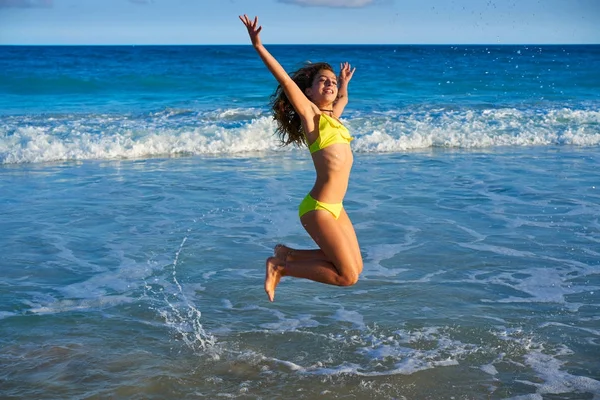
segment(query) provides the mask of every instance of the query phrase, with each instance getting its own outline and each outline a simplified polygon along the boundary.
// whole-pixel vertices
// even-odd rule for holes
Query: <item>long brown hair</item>
[[[300,117],[294,108],[280,85],[279,84],[275,91],[271,97],[271,105],[273,112],[273,119],[277,121],[277,127],[276,132],[283,146],[291,144],[300,145],[306,144],[306,140],[303,131]],[[318,72],[324,70],[334,71],[330,64],[322,62],[320,63],[309,63],[290,75],[300,89],[304,93],[307,88],[311,87],[314,79]]]

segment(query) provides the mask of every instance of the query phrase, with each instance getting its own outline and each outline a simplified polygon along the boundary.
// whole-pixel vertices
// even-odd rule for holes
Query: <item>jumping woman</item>
[[[299,217],[303,226],[320,249],[298,250],[280,244],[274,247],[274,255],[266,260],[266,274],[264,286],[270,301],[274,300],[275,290],[281,278],[285,276],[308,279],[330,285],[349,286],[356,283],[363,268],[363,263],[355,231],[342,203],[347,190],[353,157],[349,143],[353,138],[339,120],[348,101],[348,84],[355,71],[347,62],[341,65],[339,78],[328,63],[311,63],[298,70],[290,76],[262,44],[259,35],[262,27],[258,25],[258,17],[251,19],[245,15],[239,17],[247,28],[253,47],[279,84],[273,96],[272,108],[277,125],[277,131],[283,144],[306,145],[310,151],[316,172],[316,182],[299,206]]]

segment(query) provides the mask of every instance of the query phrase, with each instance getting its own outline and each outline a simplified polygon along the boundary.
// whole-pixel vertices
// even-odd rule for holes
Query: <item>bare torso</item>
[[[351,169],[353,162],[353,155],[349,144],[343,143],[335,143],[313,153],[312,154],[313,163],[316,171],[316,181],[310,193],[313,198],[326,203],[341,203],[346,193]],[[305,131],[311,132],[306,136],[309,144],[315,141],[319,135],[319,120],[320,116],[318,113],[312,123],[304,124]],[[314,129],[308,130],[306,125],[310,125]]]
[[[347,190],[350,173],[353,162],[353,156],[349,144],[339,143],[329,146],[312,154],[313,163],[316,171],[316,181],[310,193],[312,197],[321,201],[328,203],[341,203]]]

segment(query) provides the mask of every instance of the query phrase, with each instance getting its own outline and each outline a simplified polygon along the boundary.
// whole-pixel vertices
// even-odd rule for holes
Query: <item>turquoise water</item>
[[[219,47],[118,47],[0,48],[0,233],[0,395],[4,398],[218,398],[597,399],[600,394],[600,183],[598,46],[512,47],[275,46],[273,50],[289,69],[305,59],[348,60],[357,66],[345,122],[354,135],[355,164],[345,205],[355,225],[366,265],[359,284],[345,289],[284,278],[271,304],[263,291],[264,261],[276,243],[313,247],[297,219],[297,204],[313,183],[314,173],[306,149],[281,149],[277,145],[266,105],[274,84],[247,47]]]

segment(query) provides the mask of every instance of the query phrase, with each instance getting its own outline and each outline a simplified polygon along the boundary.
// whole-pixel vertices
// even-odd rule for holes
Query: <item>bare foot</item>
[[[270,301],[273,302],[274,300],[275,290],[282,276],[283,265],[281,264],[281,260],[275,257],[269,257],[266,261],[266,273],[264,287]]]
[[[292,253],[292,249],[282,244],[277,244],[274,248],[274,257],[275,257],[282,261],[291,261],[287,259],[289,258],[291,251]]]

